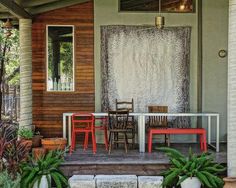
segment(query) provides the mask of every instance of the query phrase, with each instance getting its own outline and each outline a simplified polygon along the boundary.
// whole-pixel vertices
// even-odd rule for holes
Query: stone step
[[[95,176],[91,175],[74,175],[69,179],[69,183],[71,187],[72,188],[161,188],[162,180],[163,182],[163,177],[159,176],[146,176],[126,175],[99,175]]]

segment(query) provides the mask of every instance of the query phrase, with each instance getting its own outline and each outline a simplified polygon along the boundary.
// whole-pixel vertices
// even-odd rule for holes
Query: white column
[[[32,122],[32,39],[31,35],[32,29],[32,20],[30,19],[20,19],[19,21],[20,41],[20,128],[25,127],[31,128]]]
[[[228,145],[227,151],[228,162],[227,160],[228,168],[228,176],[236,176],[236,0],[229,0],[229,28],[228,49],[228,124],[228,131],[227,129],[228,137]]]

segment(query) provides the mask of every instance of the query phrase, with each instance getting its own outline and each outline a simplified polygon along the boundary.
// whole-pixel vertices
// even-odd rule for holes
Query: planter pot
[[[225,183],[224,188],[235,188],[236,186],[236,177],[225,177],[227,178],[223,178],[223,179]]]
[[[42,139],[42,145],[44,149],[45,147],[46,151],[55,150],[59,149],[64,150],[66,146],[67,142],[68,141],[64,138],[44,138],[46,139]]]
[[[44,156],[46,153],[46,152],[45,148],[41,147],[37,147],[39,148],[33,148],[32,151],[34,159],[37,160]]]
[[[196,177],[192,177],[191,179],[190,177],[188,178],[184,181],[181,183],[181,188],[201,188],[201,184],[200,180]]]
[[[32,147],[34,148],[41,147],[41,139],[44,137],[40,135],[35,135],[32,139]]]
[[[28,146],[28,147],[32,148],[32,140],[31,139],[29,140],[30,139],[25,139],[21,138],[22,143]]]
[[[46,176],[44,175],[43,175],[40,182],[39,187],[38,185],[38,181],[35,182],[33,188],[49,188]]]

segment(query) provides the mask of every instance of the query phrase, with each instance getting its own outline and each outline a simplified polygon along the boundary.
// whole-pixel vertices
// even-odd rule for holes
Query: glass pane
[[[120,2],[120,11],[143,11],[147,12],[149,11],[154,12],[158,12],[159,10],[159,0],[119,0]],[[181,13],[185,13],[194,12],[194,5],[195,0],[161,0],[161,12],[166,12]]]
[[[48,26],[47,33],[47,48],[48,52],[47,75],[47,90],[50,91],[73,91],[74,89],[73,65],[73,27],[71,26]]]

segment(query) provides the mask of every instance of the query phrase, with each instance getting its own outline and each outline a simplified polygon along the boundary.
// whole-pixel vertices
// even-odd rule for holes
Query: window
[[[74,36],[74,27],[72,26],[47,26],[47,82],[47,91],[74,91]]]
[[[134,11],[143,12],[141,11],[150,12],[158,12],[159,8],[159,2],[160,0],[119,0],[119,7],[120,11]],[[194,12],[194,10],[195,0],[161,0],[161,8],[161,12],[174,13],[189,13]]]

